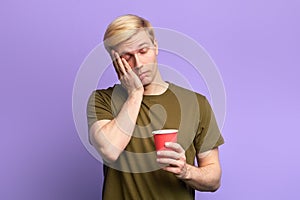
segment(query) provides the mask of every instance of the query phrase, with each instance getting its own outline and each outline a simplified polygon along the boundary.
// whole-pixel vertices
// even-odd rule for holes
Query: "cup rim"
[[[176,129],[162,129],[153,131],[152,132],[153,135],[160,134],[167,134],[178,133],[178,130]]]

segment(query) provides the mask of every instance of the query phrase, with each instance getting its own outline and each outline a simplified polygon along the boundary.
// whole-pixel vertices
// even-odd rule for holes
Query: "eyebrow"
[[[140,44],[139,43],[137,50],[144,46],[148,46],[150,44],[148,42],[144,42]],[[122,55],[130,53],[131,52],[125,51],[121,52],[120,55]]]

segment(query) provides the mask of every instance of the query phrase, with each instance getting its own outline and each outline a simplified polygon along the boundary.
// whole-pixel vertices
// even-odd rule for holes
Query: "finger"
[[[118,69],[117,67],[114,67],[117,74],[119,80],[121,77],[121,73]]]
[[[167,166],[162,169],[169,172],[170,172],[176,175],[180,175],[181,171],[179,168],[170,166]]]
[[[121,77],[122,74],[122,70],[121,72],[120,67],[118,61],[118,55],[116,51],[112,50],[111,54],[112,54],[113,63],[116,70]]]
[[[166,142],[165,145],[166,147],[171,149],[179,153],[184,153],[185,152],[183,148],[182,148],[180,144],[172,142]]]
[[[163,158],[163,157],[165,158],[180,159],[181,156],[182,155],[177,152],[173,151],[164,150],[162,151],[158,151],[157,153],[158,157]]]
[[[179,167],[180,165],[179,163],[180,161],[169,158],[159,158],[158,157],[157,162],[161,164],[165,164],[170,165],[174,167]]]
[[[115,55],[115,51],[113,49],[111,52],[111,56],[113,63],[113,65],[118,76],[118,79],[120,79],[121,75],[122,75],[120,70],[119,69],[116,59]]]
[[[123,64],[121,59],[118,53],[116,51],[115,54],[116,59],[119,69],[122,73],[122,74],[126,74],[126,71]]]
[[[126,60],[127,59],[122,58],[122,61],[124,65],[125,69],[127,72],[131,70],[131,66],[129,64]]]

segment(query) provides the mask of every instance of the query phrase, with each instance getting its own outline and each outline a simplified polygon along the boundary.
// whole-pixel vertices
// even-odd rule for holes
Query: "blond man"
[[[91,143],[103,158],[104,162],[104,176],[103,199],[195,199],[195,190],[204,191],[215,191],[220,187],[221,173],[221,168],[219,160],[218,146],[224,143],[211,108],[206,98],[202,95],[180,87],[172,83],[163,80],[158,67],[157,58],[159,50],[152,26],[146,19],[135,15],[125,15],[117,18],[108,26],[104,36],[105,47],[112,59],[116,72],[121,84],[117,84],[109,88],[94,91],[89,99],[87,112],[89,127],[89,137]],[[151,131],[159,129],[167,129],[169,128],[178,129],[178,142],[165,143],[167,150],[156,151]],[[193,162],[197,159],[197,165]]]

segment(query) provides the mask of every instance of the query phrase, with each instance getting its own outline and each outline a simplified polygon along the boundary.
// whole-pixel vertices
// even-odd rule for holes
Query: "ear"
[[[153,41],[154,44],[156,57],[158,54],[158,44],[156,39],[154,39],[154,43]]]

